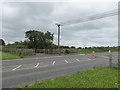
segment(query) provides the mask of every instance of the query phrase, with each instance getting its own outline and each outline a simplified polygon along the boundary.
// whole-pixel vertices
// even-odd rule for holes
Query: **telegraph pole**
[[[58,27],[58,45],[59,55],[60,53],[60,27],[61,25],[60,24],[56,24]]]

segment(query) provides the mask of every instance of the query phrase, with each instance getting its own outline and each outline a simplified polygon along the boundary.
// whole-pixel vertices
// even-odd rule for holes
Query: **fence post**
[[[95,51],[92,51],[92,58],[95,59]]]
[[[120,71],[120,60],[118,56],[118,68]]]
[[[112,54],[110,49],[109,52],[109,67],[112,67]]]

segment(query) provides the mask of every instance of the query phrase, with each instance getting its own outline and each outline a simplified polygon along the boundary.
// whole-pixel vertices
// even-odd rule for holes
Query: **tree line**
[[[39,50],[45,50],[40,52],[44,52],[47,53],[51,51],[51,53],[53,49],[57,49],[59,47],[53,43],[54,37],[54,33],[48,32],[50,31],[43,32],[35,30],[30,30],[25,32],[25,38],[27,38],[23,41],[19,41],[15,42],[12,44],[7,44],[6,46],[14,48],[18,48],[21,49],[19,48],[33,49],[35,53],[39,52]],[[83,49],[92,50],[90,49],[94,50],[98,50],[99,52],[99,50],[103,51],[109,49],[113,49],[117,47],[108,47],[110,46],[106,47],[102,47],[104,46],[98,47],[79,47],[77,48],[74,46],[69,47],[71,46],[62,46],[61,44],[60,48],[62,49],[66,49],[66,52],[69,52],[70,49],[76,49],[74,50],[79,49]],[[1,44],[5,45],[5,43],[2,39],[1,42]]]
[[[44,32],[43,32],[35,30],[30,30],[25,32],[25,38],[27,38],[23,41],[17,41],[12,44],[8,44],[6,47],[16,48],[21,49],[23,48],[34,49],[35,54],[36,53],[40,50],[39,49],[43,50],[44,49],[47,54],[48,50],[52,49],[52,48],[57,46],[54,44],[53,43],[54,37],[54,33],[48,32],[50,31]]]

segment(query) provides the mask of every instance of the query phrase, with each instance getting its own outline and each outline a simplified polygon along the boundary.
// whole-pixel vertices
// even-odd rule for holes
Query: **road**
[[[56,77],[69,74],[78,71],[80,71],[92,68],[92,67],[101,66],[108,66],[109,64],[109,62],[108,53],[97,53],[95,54],[96,58],[91,58],[91,56],[90,54],[88,55],[81,54],[77,55],[71,55],[67,56],[69,55],[61,56],[52,56],[42,57],[28,58],[21,60],[15,60],[9,61],[11,60],[3,61],[2,62],[2,87],[4,88],[8,88],[19,87],[28,83],[32,83],[36,81],[47,79],[54,79]],[[111,61],[115,64],[117,64],[118,53],[117,52],[113,52],[112,55],[113,61]]]

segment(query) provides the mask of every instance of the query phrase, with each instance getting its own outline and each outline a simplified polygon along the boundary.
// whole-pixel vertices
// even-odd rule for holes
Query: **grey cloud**
[[[27,30],[34,29],[40,29],[44,30],[44,28],[41,28],[41,26],[46,27],[44,26],[48,27],[47,26],[46,24],[50,24],[52,22],[46,17],[48,17],[51,12],[52,12],[53,8],[51,4],[52,3],[6,3],[4,4],[11,8],[12,7],[13,9],[16,8],[15,11],[16,9],[18,13],[13,17],[11,17],[5,13],[3,13],[2,21],[3,29],[3,33],[2,31],[3,35],[1,36],[5,37],[5,38],[8,42],[15,41],[15,37],[17,38],[18,36],[19,40],[21,38],[25,38],[21,36],[23,36],[25,31]],[[9,40],[9,38],[14,38],[14,40],[12,39]],[[8,11],[3,11],[6,12]],[[9,11],[9,8],[8,9]]]
[[[97,3],[88,3],[84,4],[78,3],[71,3],[63,2],[65,3],[53,2],[54,3],[46,2],[15,2],[11,3],[4,3],[3,15],[2,20],[3,29],[2,34],[3,32],[3,38],[8,42],[13,42],[17,40],[23,40],[24,38],[25,31],[32,29],[41,30],[39,31],[44,31],[44,32],[48,30],[54,33],[55,38],[54,43],[58,44],[57,43],[57,26],[55,26],[55,23],[57,23],[73,19],[80,18],[102,12],[111,10],[115,8],[116,8],[116,4],[108,3],[101,4]],[[87,45],[94,45],[92,44],[99,45],[110,45],[110,42],[113,42],[115,45],[117,41],[117,17],[115,16],[113,17],[111,17],[103,19],[93,21],[82,23],[72,25],[61,27],[61,44],[64,45],[69,45],[82,46],[84,42]],[[106,40],[106,41],[104,40],[105,38]]]

